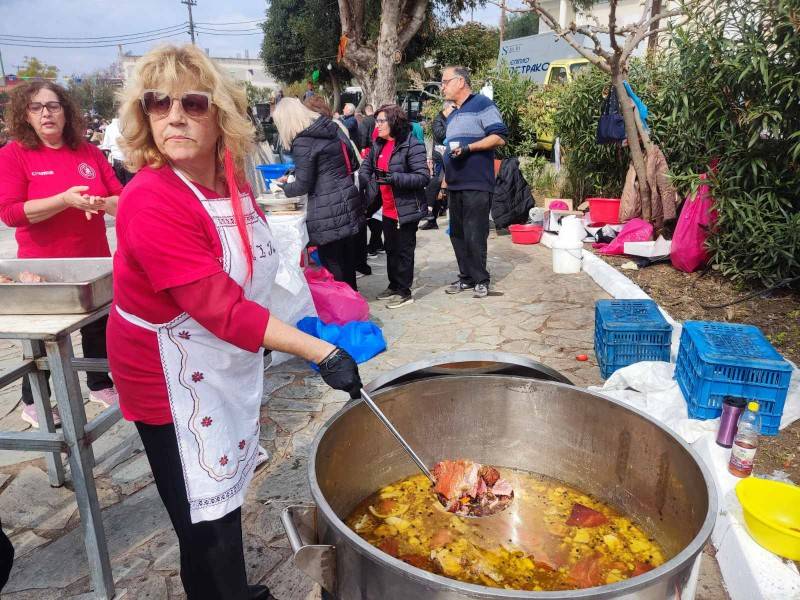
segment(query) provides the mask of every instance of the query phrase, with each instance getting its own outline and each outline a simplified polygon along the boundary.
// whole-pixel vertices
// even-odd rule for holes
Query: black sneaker
[[[435,220],[429,220],[424,224],[419,227],[420,230],[426,230],[439,229],[438,225]]]
[[[372,252],[371,250],[367,255],[369,259],[370,258],[376,258],[378,255],[377,251]]]
[[[388,300],[398,296],[398,292],[387,287],[384,291],[377,295],[377,300]]]
[[[386,308],[391,309],[396,309],[408,304],[414,303],[414,297],[410,294],[406,296],[402,296],[396,295],[388,304],[387,302]]]
[[[249,596],[249,600],[275,600],[274,596],[272,595],[267,587],[263,585],[252,585],[251,583],[248,587]]]
[[[488,296],[489,290],[488,285],[484,284],[478,284],[474,287],[474,291],[473,298],[484,298]]]
[[[468,284],[461,281],[456,281],[448,286],[444,291],[448,294],[457,294],[466,290],[473,289],[473,286]]]

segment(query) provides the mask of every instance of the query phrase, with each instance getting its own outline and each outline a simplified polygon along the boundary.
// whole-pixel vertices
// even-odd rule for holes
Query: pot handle
[[[334,545],[316,544],[316,505],[290,505],[281,512],[281,521],[291,547],[296,566],[330,593],[335,594],[335,584],[336,562],[335,549]]]

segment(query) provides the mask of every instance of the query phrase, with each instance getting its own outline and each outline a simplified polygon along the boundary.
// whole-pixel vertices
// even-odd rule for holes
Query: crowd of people
[[[158,47],[141,57],[122,94],[119,118],[90,128],[63,86],[47,81],[27,82],[14,90],[6,115],[10,140],[0,151],[0,220],[15,230],[19,258],[111,256],[103,214],[116,215],[117,248],[114,257],[114,300],[108,317],[81,330],[85,357],[108,358],[111,373],[88,373],[89,399],[106,406],[118,404],[124,418],[136,424],[160,495],[179,539],[182,584],[190,600],[269,598],[265,587],[248,585],[242,544],[241,507],[255,467],[265,459],[258,436],[266,351],[288,352],[315,363],[325,383],[357,398],[362,384],[356,363],[347,352],[279,320],[269,310],[278,263],[275,242],[244,175],[245,158],[253,149],[255,131],[243,90],[195,45]],[[288,197],[307,195],[306,222],[310,243],[318,248],[321,263],[338,279],[357,290],[357,279],[370,271],[368,259],[385,250],[388,285],[377,297],[393,310],[413,302],[414,261],[418,229],[437,228],[436,218],[449,210],[450,236],[460,275],[445,291],[450,294],[471,290],[477,299],[488,295],[487,243],[494,174],[494,149],[505,143],[506,130],[498,109],[488,98],[472,93],[469,71],[453,65],[442,72],[442,91],[448,102],[433,124],[434,144],[429,153],[420,129],[397,104],[365,105],[363,114],[347,103],[340,117],[310,86],[303,98],[282,98],[271,112],[280,142],[295,163],[292,175],[277,180]],[[23,419],[38,427],[29,385],[23,389]]]

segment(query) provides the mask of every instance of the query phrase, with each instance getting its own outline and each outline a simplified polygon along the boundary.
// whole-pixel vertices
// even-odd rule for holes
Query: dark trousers
[[[367,233],[368,231],[366,223],[355,237],[354,246],[354,250],[356,254],[356,270],[365,275],[372,275],[372,270],[370,266],[367,262]]]
[[[135,175],[125,169],[123,161],[113,160],[112,166],[114,171],[117,178],[123,186],[127,184]]]
[[[357,291],[356,276],[357,257],[356,246],[356,236],[352,236],[326,244],[318,246],[318,253],[323,266],[331,273],[336,281],[341,281],[347,283],[352,289]]]
[[[0,522],[0,593],[8,580],[12,566],[15,552],[12,544],[2,529],[2,525]]]
[[[157,489],[169,515],[179,541],[181,571],[180,575],[188,600],[247,600],[249,596],[242,538],[241,509],[236,510],[219,519],[192,524],[174,424],[155,426],[136,422],[153,475]]]
[[[400,225],[398,221],[384,216],[382,221],[387,259],[387,268],[389,283],[389,288],[404,297],[410,295],[414,272],[414,257],[418,225],[417,221]]]
[[[369,253],[375,253],[379,250],[384,250],[384,245],[382,239],[382,222],[376,219],[370,218],[367,221],[367,225],[370,234],[367,248]]]
[[[428,210],[427,220],[435,222],[437,217],[444,213],[444,202],[437,197],[440,191],[443,177],[440,175],[432,178],[425,190],[426,199]]]
[[[459,268],[459,279],[468,285],[489,284],[490,275],[487,269],[487,244],[490,226],[489,219],[492,196],[491,192],[463,190],[449,192],[450,235]]]
[[[104,317],[80,329],[83,354],[84,358],[107,358],[106,343],[106,333],[107,317]],[[93,392],[112,387],[113,383],[107,372],[94,372],[88,371],[86,375],[88,388]],[[29,405],[33,404],[32,392],[28,377],[24,377],[22,387],[22,400],[24,404]],[[48,384],[48,393],[51,391]]]

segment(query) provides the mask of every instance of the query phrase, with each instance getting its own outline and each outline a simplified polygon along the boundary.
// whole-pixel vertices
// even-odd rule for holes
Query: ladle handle
[[[378,407],[363,388],[360,393],[363,400],[378,418],[387,428],[393,435],[409,455],[415,463],[431,482],[435,485],[436,481],[427,467],[401,435],[385,415]]]

